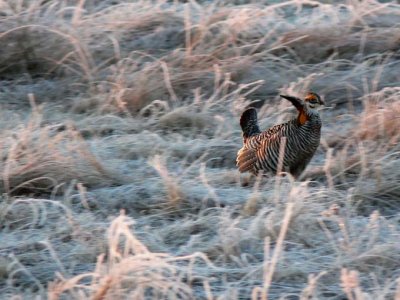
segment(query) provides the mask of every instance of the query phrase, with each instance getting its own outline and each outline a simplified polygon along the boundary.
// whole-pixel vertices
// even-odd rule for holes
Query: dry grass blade
[[[0,298],[99,299],[293,299],[396,299],[400,297],[399,211],[400,189],[400,104],[399,72],[400,4],[386,1],[316,1],[304,0],[272,1],[222,0],[216,1],[34,0],[0,1],[0,241]],[[270,178],[239,174],[234,160],[242,142],[239,117],[248,106],[257,108],[261,130],[293,118],[293,107],[278,97],[280,92],[302,97],[309,89],[317,92],[327,103],[321,114],[323,124],[321,144],[301,178],[284,177]]]
[[[185,281],[190,279],[192,269],[196,259],[202,260],[211,267],[213,267],[203,255],[195,253],[187,256],[175,257],[162,253],[153,253],[133,235],[130,228],[133,223],[122,211],[120,216],[113,220],[108,231],[108,257],[100,256],[97,263],[96,270],[92,273],[82,274],[70,279],[60,278],[57,282],[53,282],[49,288],[49,299],[60,299],[63,294],[73,298],[98,299],[106,299],[114,297],[128,296],[138,298],[156,297],[160,299],[194,299],[191,287]],[[87,278],[93,278],[90,285],[80,284]]]

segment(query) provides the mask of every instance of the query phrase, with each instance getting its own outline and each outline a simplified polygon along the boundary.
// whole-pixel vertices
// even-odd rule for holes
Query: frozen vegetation
[[[28,0],[0,0],[0,299],[213,299],[218,300],[253,299],[400,299],[400,3],[369,0],[218,1]],[[258,108],[262,129],[292,118],[296,111],[289,103],[279,98],[280,93],[302,96],[310,89],[321,95],[327,104],[322,112],[323,124],[321,146],[300,180],[289,177],[259,178],[237,172],[235,164],[236,154],[242,143],[239,116],[250,105]]]

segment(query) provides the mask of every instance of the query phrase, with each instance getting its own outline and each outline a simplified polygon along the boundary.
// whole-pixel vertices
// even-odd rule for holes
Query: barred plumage
[[[321,120],[317,108],[324,103],[317,94],[311,92],[307,94],[304,100],[290,96],[280,95],[284,98],[288,100],[295,106],[299,113],[297,117],[283,124],[277,125],[263,132],[259,130],[257,119],[257,111],[253,108],[247,109],[241,116],[240,122],[243,132],[243,146],[239,151],[237,155],[237,165],[240,172],[250,172],[257,175],[260,171],[276,175],[280,166],[282,171],[291,173],[294,177],[298,177],[309,163],[320,143]],[[283,150],[283,154],[279,152]],[[282,156],[281,162],[280,155]]]

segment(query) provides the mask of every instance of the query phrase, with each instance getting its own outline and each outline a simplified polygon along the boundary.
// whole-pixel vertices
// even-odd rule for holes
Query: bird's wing
[[[246,148],[246,146],[243,146],[238,152],[236,161],[240,172],[242,173],[245,172],[249,172],[254,173],[256,172],[255,167],[255,165],[258,159],[257,154],[257,150],[252,148]]]
[[[281,132],[283,128],[284,124],[280,124],[273,127],[268,130],[263,132],[258,135],[248,138],[242,148],[238,152],[236,161],[240,172],[242,173],[245,172],[257,173],[256,164],[258,161],[264,158],[259,156],[264,155],[265,151],[259,151],[261,147],[268,147],[272,144],[279,148],[280,141],[281,137]]]

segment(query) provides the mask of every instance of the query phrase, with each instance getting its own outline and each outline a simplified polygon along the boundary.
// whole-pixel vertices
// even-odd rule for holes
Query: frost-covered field
[[[7,0],[0,2],[0,192],[0,294],[2,299],[297,299],[400,299],[400,3],[349,0],[345,1],[231,1]],[[296,181],[289,177],[262,179],[238,173],[235,164],[236,152],[242,145],[239,115],[249,105],[259,108],[261,127],[265,128],[292,118],[295,112],[288,102],[279,98],[279,93],[302,96],[310,89],[319,93],[328,104],[322,112],[323,126],[321,145],[302,178]]]

